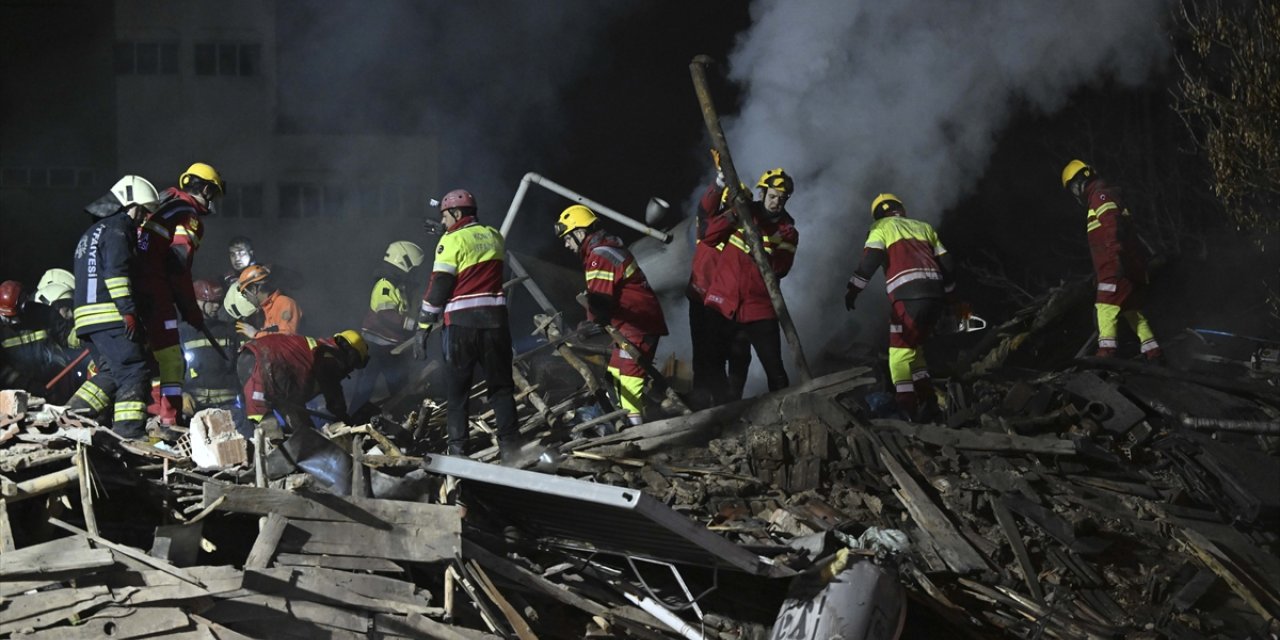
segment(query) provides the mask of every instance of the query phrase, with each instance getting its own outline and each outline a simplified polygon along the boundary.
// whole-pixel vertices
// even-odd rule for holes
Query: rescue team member
[[[357,375],[351,401],[352,410],[357,410],[370,399],[379,376],[385,379],[388,393],[393,397],[400,391],[406,376],[404,359],[392,354],[393,349],[414,337],[416,321],[409,311],[408,294],[411,273],[424,262],[425,254],[420,246],[410,241],[396,241],[389,245],[375,273],[376,279],[370,295],[369,306],[363,321],[361,331],[370,351],[370,364]]]
[[[60,354],[51,336],[55,320],[60,318],[52,308],[26,296],[22,283],[10,280],[0,283],[0,388],[11,389],[21,389],[44,396],[44,384],[59,372],[66,362],[60,360]]]
[[[328,340],[296,335],[264,334],[246,343],[237,358],[236,367],[242,386],[245,415],[252,424],[260,424],[270,437],[278,439],[276,419],[268,416],[273,410],[280,413],[291,431],[313,425],[306,407],[307,402],[318,395],[323,396],[327,412],[341,422],[350,419],[341,385],[342,380],[355,370],[366,366],[368,357],[367,345],[357,332],[346,329]]]
[[[278,333],[288,335],[297,335],[302,312],[294,299],[281,293],[279,289],[272,286],[271,272],[269,268],[261,265],[249,265],[240,275],[238,283],[241,294],[251,304],[259,309],[260,328],[243,321],[236,324],[237,331],[247,339],[252,339],[262,334]]]
[[[706,305],[733,323],[733,339],[729,347],[729,399],[742,398],[752,348],[761,362],[770,391],[785,388],[790,383],[783,361],[779,322],[763,278],[751,255],[744,234],[736,226],[736,214],[728,213],[712,218],[702,241],[712,245],[723,245],[706,298]],[[781,167],[764,172],[756,185],[762,200],[751,203],[752,216],[758,229],[768,262],[779,279],[785,277],[792,267],[798,242],[798,232],[785,204],[794,192],[794,181]]]
[[[240,235],[232,238],[228,245],[229,258],[231,269],[223,276],[227,287],[237,282],[240,275],[248,266],[258,264],[254,252],[251,241],[248,237]]]
[[[925,421],[935,417],[938,407],[922,346],[930,336],[944,309],[944,298],[954,295],[954,264],[932,226],[923,221],[909,218],[901,200],[893,194],[882,193],[873,200],[871,210],[874,220],[870,228],[861,260],[847,286],[845,305],[847,310],[854,310],[857,297],[865,288],[877,269],[884,267],[887,294],[890,302],[889,337],[889,368],[898,406],[910,420]]]
[[[160,388],[159,416],[162,425],[171,426],[181,421],[182,385],[185,370],[178,328],[178,317],[198,330],[205,325],[194,294],[191,268],[205,229],[200,217],[213,213],[216,200],[225,193],[225,182],[213,167],[204,163],[194,163],[179,178],[179,185],[166,190],[160,208],[143,222],[138,239],[140,285],[147,295],[139,297],[138,308],[145,327],[145,333],[158,369]]]
[[[706,306],[706,296],[716,270],[722,247],[705,242],[706,229],[711,220],[726,210],[727,192],[723,173],[719,169],[718,154],[713,148],[712,155],[717,167],[716,181],[708,186],[699,202],[695,222],[690,228],[693,235],[694,247],[690,276],[686,291],[692,353],[693,389],[691,400],[694,407],[700,409],[723,403],[729,399],[729,388],[725,368],[728,357],[729,332],[732,327],[719,314]]]
[[[40,280],[32,299],[41,304],[48,306],[52,311],[48,328],[48,341],[45,346],[49,349],[52,364],[55,368],[52,376],[44,381],[46,383],[79,357],[84,348],[74,333],[74,297],[75,281],[72,272],[59,268],[53,268],[46,271]],[[90,362],[86,357],[50,389],[41,389],[40,394],[53,404],[63,405],[84,379]]]
[[[489,405],[495,412],[501,462],[514,465],[520,452],[512,370],[512,347],[505,296],[502,288],[504,268],[504,245],[502,235],[496,230],[477,221],[477,202],[470,192],[460,189],[448,192],[440,201],[441,222],[446,229],[438,243],[431,278],[422,302],[414,351],[415,358],[425,359],[428,336],[433,324],[444,321],[443,348],[447,369],[447,395],[448,455],[464,455],[469,432],[469,399],[475,367],[479,366],[485,375]]]
[[[200,410],[208,408],[229,408],[234,404],[240,388],[234,363],[238,346],[238,339],[232,323],[221,314],[224,289],[222,285],[207,279],[194,281],[194,292],[207,329],[216,341],[216,346],[203,333],[188,325],[180,327],[181,345],[187,367],[187,374],[184,383],[184,414],[189,416]]]
[[[1086,230],[1097,282],[1095,303],[1098,331],[1097,357],[1115,357],[1117,348],[1118,319],[1123,316],[1141,341],[1140,350],[1147,360],[1156,361],[1162,360],[1162,351],[1146,318],[1140,311],[1148,282],[1147,265],[1149,256],[1145,247],[1138,238],[1132,225],[1130,213],[1120,198],[1119,190],[1105,182],[1090,166],[1079,160],[1072,160],[1064,168],[1061,176],[1063,186],[1087,209]]]
[[[660,337],[669,334],[662,309],[643,272],[619,239],[600,228],[595,213],[583,205],[574,205],[564,209],[555,225],[556,236],[563,240],[565,248],[577,254],[582,261],[585,274],[588,319],[600,325],[610,324],[638,349],[646,364],[652,362]],[[619,346],[614,345],[608,365],[622,409],[627,409],[629,425],[641,424],[646,373],[644,366]]]
[[[102,219],[91,226],[79,240],[74,255],[75,290],[74,332],[88,347],[98,373],[82,384],[68,404],[69,409],[88,409],[92,415],[99,415],[114,401],[112,430],[126,438],[145,437],[145,401],[148,381],[147,358],[143,346],[142,324],[138,318],[134,294],[153,295],[135,288],[137,282],[131,279],[138,243],[138,226],[148,211],[154,211],[161,202],[153,184],[138,176],[128,175],[119,180],[107,195],[86,207],[88,213]]]

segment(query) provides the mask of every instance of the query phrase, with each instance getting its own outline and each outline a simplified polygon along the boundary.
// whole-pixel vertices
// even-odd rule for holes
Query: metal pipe
[[[670,243],[672,239],[671,234],[654,229],[596,201],[590,199],[534,172],[529,172],[523,177],[500,229],[501,234],[506,238],[530,184],[536,184],[573,201],[591,208],[597,214],[666,243]]]
[[[779,281],[763,252],[763,246],[749,206],[751,198],[738,187],[741,183],[735,168],[719,118],[710,94],[706,73],[706,67],[714,64],[714,60],[705,54],[694,57],[690,65],[691,75],[706,127],[720,159],[720,165],[730,192],[730,198],[742,232],[750,249],[750,254],[760,272],[784,335],[790,346],[801,383],[808,382],[812,377],[799,337],[782,294]]]
[[[673,631],[690,640],[705,640],[705,636],[697,629],[690,625],[682,619],[656,602],[646,597],[633,595],[627,591],[622,594],[629,600],[656,618]]]
[[[1271,435],[1280,435],[1280,422],[1240,420],[1183,416],[1181,421],[1184,426],[1199,430],[1214,430]]]

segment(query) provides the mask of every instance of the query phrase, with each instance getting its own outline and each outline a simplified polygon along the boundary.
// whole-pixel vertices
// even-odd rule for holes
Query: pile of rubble
[[[946,424],[913,424],[873,414],[881,383],[870,367],[852,367],[774,393],[603,435],[573,413],[596,398],[592,359],[555,335],[535,355],[519,361],[520,409],[532,471],[488,464],[497,448],[481,449],[470,459],[433,455],[444,408],[426,400],[403,420],[296,432],[278,448],[245,441],[217,409],[198,414],[176,452],[117,438],[109,430],[18,392],[0,393],[0,637],[381,638],[579,637],[702,638],[929,637],[958,632],[974,637],[1065,638],[1272,638],[1280,634],[1280,469],[1275,456],[1280,393],[1264,380],[1199,374],[1117,360],[1068,359],[1054,371],[1018,368],[1020,354],[1053,347],[1045,332],[1072,289],[1064,286],[1033,312],[1016,315],[970,355],[971,369],[947,383]],[[475,440],[490,441],[489,417],[476,411]],[[584,384],[552,389],[577,370]]]

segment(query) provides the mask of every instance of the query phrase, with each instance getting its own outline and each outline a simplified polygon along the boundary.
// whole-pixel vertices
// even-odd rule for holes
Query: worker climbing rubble
[[[246,417],[252,424],[260,425],[270,439],[277,440],[285,435],[284,426],[290,432],[312,425],[311,417],[315,412],[307,408],[307,403],[318,395],[323,397],[328,419],[347,422],[350,418],[341,383],[352,372],[365,366],[368,360],[367,344],[355,330],[345,330],[328,339],[284,334],[265,334],[245,343],[236,361],[237,375],[242,384],[242,395]],[[282,426],[272,412],[284,418]]]
[[[909,218],[901,200],[893,194],[881,193],[872,201],[871,210],[874,220],[870,228],[861,259],[847,286],[845,305],[847,310],[854,310],[857,298],[877,270],[883,267],[890,306],[889,331],[889,370],[899,409],[912,421],[930,421],[938,414],[938,406],[923,348],[944,310],[944,300],[955,301],[954,267],[951,258],[931,225],[921,220]]]
[[[668,334],[662,308],[644,273],[621,241],[601,228],[593,211],[582,205],[572,205],[561,213],[555,226],[556,235],[563,241],[565,248],[575,253],[582,261],[585,274],[587,314],[590,321],[615,328],[624,340],[631,343],[643,361],[639,362],[621,345],[615,344],[610,354],[608,366],[621,407],[627,410],[627,421],[631,426],[643,423],[644,393],[646,382],[645,364],[652,362],[660,337]]]
[[[427,339],[434,325],[443,324],[443,347],[447,370],[448,455],[464,455],[470,427],[468,403],[476,366],[484,372],[489,403],[494,412],[501,460],[505,464],[516,463],[520,448],[512,369],[512,345],[505,295],[502,287],[504,271],[504,241],[498,230],[479,223],[476,199],[469,191],[458,189],[447,193],[439,202],[440,221],[445,230],[436,248],[431,277],[421,305],[414,347],[415,358],[425,359]]]
[[[198,307],[193,287],[192,266],[205,230],[202,218],[214,212],[218,201],[225,192],[225,183],[217,170],[208,164],[196,162],[179,177],[178,186],[167,189],[160,207],[143,222],[138,237],[139,266],[138,277],[147,295],[138,298],[138,309],[159,375],[159,417],[162,425],[173,426],[181,422],[182,384],[185,371],[178,328],[179,318],[198,330],[204,327],[204,318]]]
[[[147,388],[147,357],[143,345],[145,338],[143,325],[138,316],[137,297],[156,294],[131,277],[137,250],[138,227],[146,214],[159,208],[160,197],[151,183],[139,176],[129,175],[120,179],[108,194],[86,207],[87,212],[100,219],[81,236],[75,250],[74,332],[88,347],[98,373],[82,384],[67,405],[70,410],[86,410],[90,416],[100,416],[108,406],[113,406],[112,430],[126,438],[145,437],[145,396]]]
[[[1141,311],[1148,282],[1147,267],[1150,255],[1138,237],[1129,211],[1120,196],[1119,190],[1106,182],[1092,167],[1077,159],[1069,162],[1062,171],[1062,184],[1087,211],[1086,230],[1096,278],[1096,313],[1098,336],[1096,357],[1113,357],[1117,354],[1119,320],[1122,316],[1138,336],[1141,354],[1149,361],[1162,361],[1162,352],[1148,321]]]

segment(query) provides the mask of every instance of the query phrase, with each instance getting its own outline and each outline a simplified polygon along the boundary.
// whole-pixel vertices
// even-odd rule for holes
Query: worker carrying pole
[[[582,205],[572,205],[561,213],[555,226],[556,235],[563,241],[565,248],[575,253],[582,261],[585,274],[586,295],[585,300],[589,320],[603,327],[614,337],[615,345],[610,354],[608,366],[621,407],[627,410],[628,425],[635,426],[643,422],[645,380],[661,337],[668,334],[663,311],[641,268],[619,239],[601,228],[593,211]],[[669,389],[659,374],[654,383]]]
[[[744,240],[751,257],[759,270],[782,331],[790,347],[794,361],[802,382],[806,382],[812,378],[799,338],[781,292],[779,282],[764,252],[760,235],[752,216],[748,214],[750,210],[750,194],[740,187],[741,183],[730,153],[727,142],[711,97],[706,76],[706,67],[713,64],[713,59],[704,55],[698,55],[690,64],[691,74],[706,126],[718,155],[720,166],[730,190],[730,199],[736,212]]]

